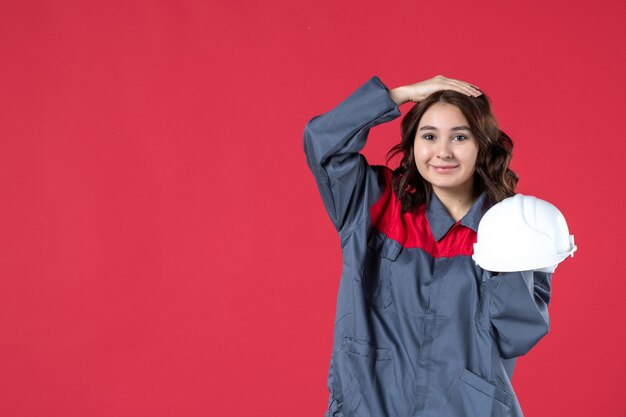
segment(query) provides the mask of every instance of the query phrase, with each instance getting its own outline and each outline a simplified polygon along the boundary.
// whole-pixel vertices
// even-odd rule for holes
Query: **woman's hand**
[[[482,94],[478,87],[464,81],[448,78],[441,75],[438,75],[430,79],[409,85],[398,87],[389,91],[390,97],[399,105],[409,101],[418,102],[424,99],[433,92],[440,90],[454,90],[470,96],[478,96]]]

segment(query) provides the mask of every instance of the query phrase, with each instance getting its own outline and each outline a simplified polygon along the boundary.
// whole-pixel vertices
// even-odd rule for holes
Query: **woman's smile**
[[[444,174],[450,173],[454,171],[458,166],[459,165],[442,165],[438,166],[434,165],[431,165],[432,168],[439,173]]]

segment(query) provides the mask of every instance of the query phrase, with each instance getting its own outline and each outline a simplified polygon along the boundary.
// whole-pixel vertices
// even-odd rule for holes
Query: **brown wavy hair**
[[[412,211],[423,203],[428,204],[433,186],[421,176],[417,169],[413,153],[413,146],[420,120],[428,108],[435,103],[449,103],[459,108],[467,120],[472,133],[477,140],[479,147],[474,175],[474,191],[476,196],[485,190],[492,204],[514,195],[518,177],[509,167],[512,156],[513,143],[509,136],[499,129],[497,122],[492,112],[490,99],[484,93],[475,98],[453,90],[438,90],[414,105],[403,118],[401,124],[401,142],[387,152],[387,162],[397,154],[404,154],[398,166],[393,172],[392,187],[405,212]]]

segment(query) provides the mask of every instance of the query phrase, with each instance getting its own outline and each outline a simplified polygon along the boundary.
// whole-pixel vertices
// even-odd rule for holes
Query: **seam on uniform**
[[[355,231],[358,230],[361,225],[367,220],[367,217],[365,217],[359,221],[348,233],[347,231],[345,237],[341,237],[341,243],[342,249],[347,243],[347,242]]]
[[[375,202],[368,207],[367,214],[363,216],[363,218],[349,231],[345,232],[345,236],[341,238],[341,246],[343,247],[347,241],[356,230],[366,221],[371,218],[371,210],[373,206],[377,203],[385,196],[386,190],[388,185],[385,179],[383,177],[383,185],[381,194]],[[375,165],[370,165],[371,169],[373,167],[376,174],[376,179],[380,184],[380,176],[383,175],[382,170],[378,168],[374,168]],[[367,172],[364,173],[365,178],[367,178]],[[389,167],[383,166],[383,169]],[[384,232],[382,233],[386,236]]]
[[[332,205],[332,210],[333,216],[331,216],[331,220],[336,228],[338,228],[338,222],[339,224],[338,218],[337,207],[334,194],[333,193],[333,186],[336,181],[336,179],[328,173],[325,164],[321,164],[320,167],[323,172],[328,180],[327,183],[328,190],[330,194],[330,198]]]
[[[348,316],[354,313],[351,311],[349,311],[345,313],[338,318],[336,319],[334,324],[337,325],[339,323]]]
[[[483,329],[485,328],[484,321],[485,323],[484,313],[485,303],[489,301],[485,299],[489,296],[488,290],[485,282],[481,282],[479,289],[479,299],[477,305],[475,317],[475,322],[479,328]]]

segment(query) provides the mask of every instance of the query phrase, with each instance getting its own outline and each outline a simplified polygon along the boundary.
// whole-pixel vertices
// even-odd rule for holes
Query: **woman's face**
[[[479,148],[477,140],[469,129],[469,124],[460,109],[452,104],[444,103],[435,103],[426,110],[419,123],[414,142],[414,155],[418,171],[425,180],[432,184],[434,191],[451,191],[471,194],[473,190],[473,177]]]

